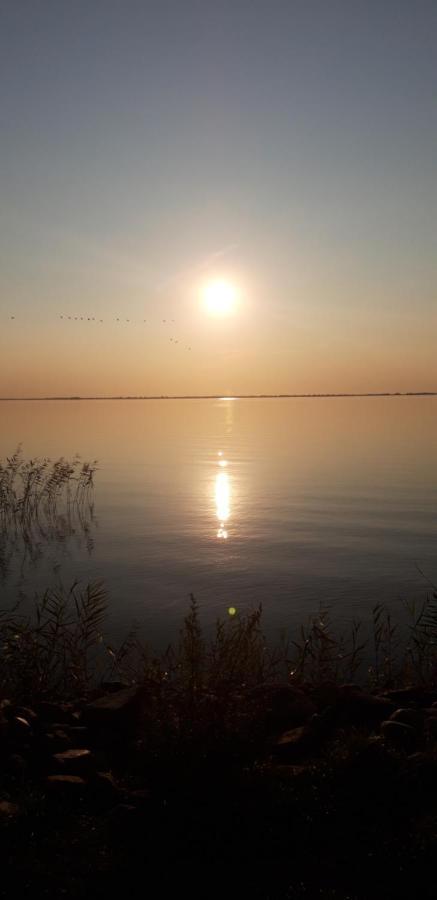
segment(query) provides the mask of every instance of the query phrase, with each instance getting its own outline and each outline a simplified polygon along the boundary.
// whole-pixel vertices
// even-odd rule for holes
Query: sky
[[[0,0],[0,397],[71,395],[292,393],[437,390],[437,52],[437,4],[430,0],[90,0]],[[238,300],[232,316],[210,316],[203,301],[202,289],[217,278],[235,287]]]

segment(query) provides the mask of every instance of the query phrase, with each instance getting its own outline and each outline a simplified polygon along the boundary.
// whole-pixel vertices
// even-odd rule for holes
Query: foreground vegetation
[[[246,689],[264,683],[281,680],[291,685],[312,685],[329,681],[336,683],[358,681],[372,691],[412,684],[437,687],[437,592],[433,586],[420,607],[407,607],[409,618],[406,624],[394,622],[391,614],[380,603],[373,608],[371,632],[364,635],[362,624],[354,620],[348,632],[339,633],[332,622],[330,608],[321,606],[294,634],[285,635],[274,645],[263,633],[261,606],[246,615],[233,614],[217,622],[213,635],[206,636],[202,628],[198,606],[192,594],[178,641],[158,657],[133,628],[119,645],[111,644],[105,635],[107,596],[103,582],[93,582],[84,587],[75,581],[68,590],[61,586],[49,589],[30,606],[20,601],[12,610],[0,609],[0,685],[2,690],[18,701],[31,702],[49,697],[80,698],[102,681],[114,679],[130,684],[145,685],[159,691],[161,699],[178,697],[196,707],[212,692],[230,705]]]
[[[50,589],[30,603],[0,610],[0,832],[3,873],[0,896],[67,897],[143,896],[148,891],[195,896],[304,900],[315,897],[357,900],[435,896],[434,880],[437,845],[437,592],[431,584],[421,607],[408,607],[401,626],[381,604],[374,607],[370,633],[354,621],[347,633],[339,633],[323,605],[301,628],[274,644],[265,637],[261,608],[217,622],[212,634],[203,630],[197,601],[192,596],[177,640],[158,656],[133,628],[117,646],[105,634],[107,598],[103,582]],[[47,544],[79,534],[91,543],[95,463],[23,459],[19,451],[0,465],[0,575],[5,575],[15,553],[34,561]]]
[[[106,597],[103,584],[74,585],[68,590],[52,589],[36,600],[33,609],[3,611],[0,621],[0,825],[4,863],[21,895],[49,897],[141,895],[157,880],[161,895],[183,890],[193,896],[235,896],[269,898],[347,898],[432,897],[437,844],[437,597],[433,589],[419,611],[411,610],[409,630],[399,629],[381,607],[374,608],[373,633],[366,641],[357,622],[347,635],[336,635],[327,609],[320,609],[298,633],[272,647],[263,634],[261,609],[218,623],[212,636],[204,634],[196,601],[192,598],[177,642],[156,657],[134,631],[117,647],[104,636]],[[10,883],[4,881],[0,896],[10,896]]]

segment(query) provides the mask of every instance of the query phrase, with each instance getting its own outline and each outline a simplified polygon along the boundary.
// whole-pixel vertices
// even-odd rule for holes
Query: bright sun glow
[[[210,314],[214,315],[223,316],[234,313],[237,297],[237,292],[236,288],[232,283],[222,280],[215,280],[207,283],[204,288],[202,294],[206,308]]]

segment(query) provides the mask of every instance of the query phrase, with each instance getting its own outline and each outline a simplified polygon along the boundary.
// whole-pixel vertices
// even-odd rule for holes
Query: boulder
[[[95,762],[90,750],[85,748],[74,748],[53,755],[53,762],[58,770],[62,770],[65,774],[78,775],[89,774],[95,767]]]
[[[381,734],[387,742],[398,749],[403,750],[408,753],[412,753],[416,747],[417,743],[417,731],[411,726],[398,721],[387,720],[382,723],[381,728]]]
[[[10,723],[8,718],[0,710],[0,744],[8,740],[10,732]]]
[[[343,686],[338,692],[336,701],[331,706],[333,721],[340,726],[363,726],[372,727],[391,716],[396,708],[393,703],[385,698],[359,690],[354,686]]]
[[[144,825],[140,820],[139,810],[137,806],[127,803],[119,803],[111,809],[108,815],[108,821],[109,829],[113,839],[117,844],[126,842],[130,843],[132,835],[137,832],[139,825]]]
[[[350,749],[348,757],[348,764],[357,777],[365,780],[362,783],[370,779],[375,786],[375,779],[380,779],[389,776],[391,777],[396,770],[397,762],[392,751],[390,746],[385,742],[383,737],[379,735],[370,735],[365,741],[357,746]]]
[[[50,728],[51,733],[61,732],[73,740],[79,738],[83,739],[87,736],[89,732],[88,728],[84,725],[73,724],[63,723],[53,723]]]
[[[422,710],[411,708],[401,708],[395,711],[390,717],[390,721],[400,722],[403,724],[409,725],[414,728],[419,733],[423,731],[424,721],[424,715]]]
[[[426,799],[428,803],[432,797],[435,803],[437,792],[437,762],[435,757],[424,752],[415,752],[407,757],[405,769],[407,777],[412,788],[416,791],[421,791],[426,794]]]
[[[14,713],[15,715],[23,718],[29,722],[33,726],[35,725],[38,719],[36,712],[32,709],[28,707],[19,706],[14,708]]]
[[[434,740],[437,738],[437,716],[431,715],[426,717],[425,724],[425,730],[427,735]]]
[[[5,770],[10,774],[17,778],[24,775],[28,767],[28,763],[26,759],[23,755],[16,753],[12,753],[8,758],[5,763]]]
[[[338,701],[341,695],[341,689],[339,685],[333,682],[326,681],[311,687],[310,694],[311,698],[319,711],[322,711],[328,707],[334,706]]]
[[[12,802],[5,800],[0,800],[0,819],[7,818],[15,818],[19,814],[20,810],[18,805]]]
[[[290,730],[282,734],[272,749],[274,755],[282,760],[297,760],[305,757],[316,751],[321,746],[321,739],[313,728],[307,725],[304,725]]]
[[[116,692],[108,694],[87,704],[83,710],[83,722],[91,727],[115,729],[121,726],[127,726],[133,723],[136,719],[140,710],[143,693],[139,687],[133,687],[120,690]]]
[[[129,791],[125,791],[123,795],[123,801],[131,805],[144,808],[150,804],[151,796],[150,790],[146,789],[137,789]]]
[[[40,746],[48,752],[52,753],[59,753],[67,750],[71,748],[72,744],[71,738],[69,736],[64,730],[58,729],[54,729],[45,733],[40,736]]]
[[[398,707],[405,707],[411,705],[424,707],[431,706],[432,702],[436,700],[436,693],[428,690],[420,686],[410,686],[405,688],[388,690],[383,692],[383,696],[393,703]]]
[[[82,802],[87,789],[87,783],[82,777],[74,775],[54,774],[56,775],[49,775],[45,780],[45,785],[48,799],[56,803],[72,803],[74,804]]]
[[[130,685],[125,682],[118,680],[108,681],[102,682],[101,687],[104,692],[109,693],[115,693],[121,690],[129,689]]]
[[[112,775],[108,772],[95,772],[89,781],[89,787],[88,796],[90,801],[98,810],[109,809],[119,803],[120,799],[120,792]]]
[[[74,707],[72,703],[58,703],[46,701],[41,701],[36,708],[40,719],[44,722],[53,723],[69,723],[73,721]]]
[[[255,686],[246,692],[245,698],[248,703],[248,707],[252,717],[260,722],[267,730],[280,732],[284,728],[302,725],[318,710],[312,699],[299,688],[287,683],[278,683],[266,683]]]
[[[32,727],[27,720],[20,716],[13,716],[10,721],[10,726],[11,734],[13,738],[19,741],[27,741],[33,736]]]
[[[288,780],[289,782],[292,778],[295,783],[311,782],[314,767],[310,764],[296,764],[283,762],[275,764],[274,769],[274,775]]]

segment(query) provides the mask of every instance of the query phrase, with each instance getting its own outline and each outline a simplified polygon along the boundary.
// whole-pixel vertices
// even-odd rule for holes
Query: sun
[[[238,293],[235,285],[228,281],[218,279],[207,282],[202,291],[202,299],[207,310],[210,314],[218,316],[224,316],[232,314],[235,311]]]

